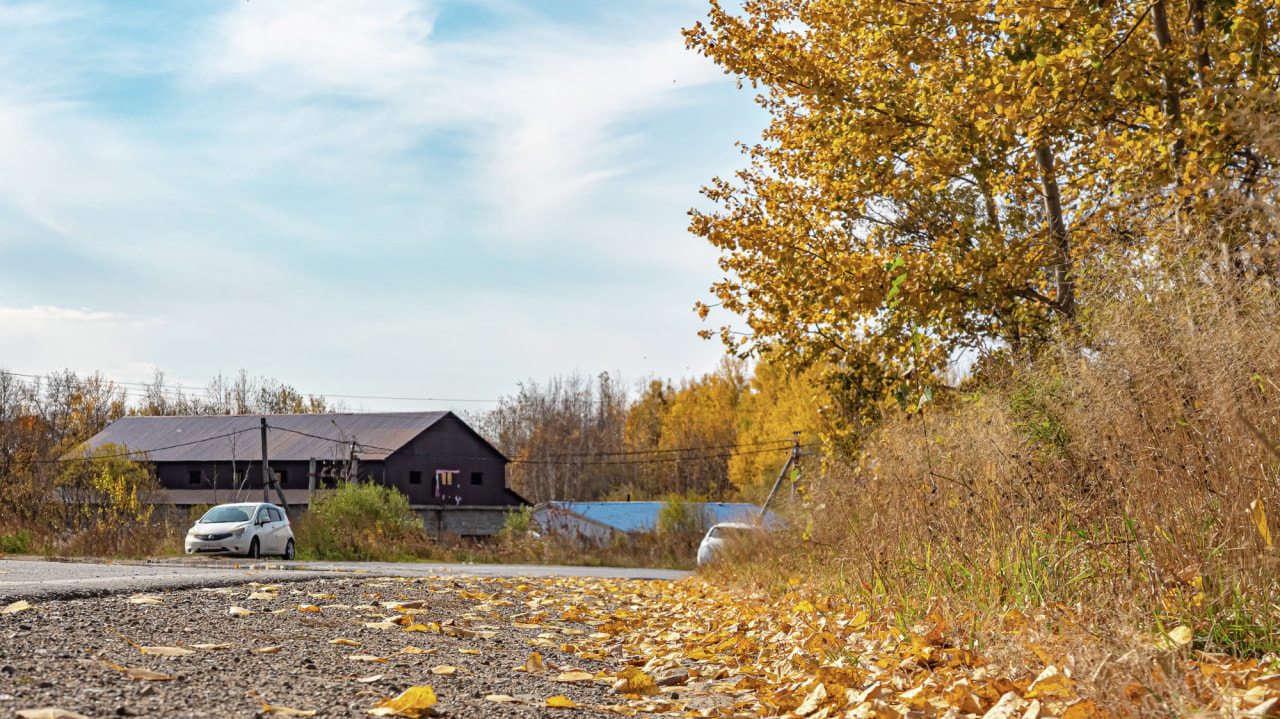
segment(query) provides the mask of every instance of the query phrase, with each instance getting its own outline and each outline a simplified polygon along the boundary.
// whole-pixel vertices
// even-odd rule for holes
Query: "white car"
[[[713,562],[718,554],[723,551],[727,542],[743,540],[758,532],[763,532],[761,525],[738,522],[725,522],[716,524],[710,528],[700,543],[697,554],[697,566],[705,566]]]
[[[242,554],[254,559],[264,555],[276,555],[291,561],[295,555],[295,545],[290,522],[285,512],[277,505],[259,502],[218,505],[212,508],[189,529],[185,541],[186,554],[208,553]]]

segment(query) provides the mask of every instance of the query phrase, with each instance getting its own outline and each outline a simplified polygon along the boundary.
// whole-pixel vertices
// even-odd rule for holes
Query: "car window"
[[[282,521],[282,517],[280,511],[274,508],[269,508],[270,517],[272,522],[278,522]]]
[[[269,513],[267,508],[263,506],[259,511],[257,516],[259,521],[263,521],[264,520],[269,521]]]
[[[203,516],[200,521],[204,523],[215,523],[244,522],[250,519],[249,513],[245,508],[239,507],[227,507],[216,507],[212,509]]]

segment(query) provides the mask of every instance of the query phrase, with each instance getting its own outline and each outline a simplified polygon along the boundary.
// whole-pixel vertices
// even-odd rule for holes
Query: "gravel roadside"
[[[224,717],[269,715],[268,707],[291,707],[329,717],[364,716],[382,700],[415,686],[431,685],[438,697],[436,714],[461,717],[537,717],[563,715],[566,710],[548,707],[546,700],[559,694],[578,704],[600,706],[626,701],[611,691],[609,674],[626,663],[623,650],[595,627],[561,619],[574,614],[568,598],[605,608],[618,599],[607,590],[593,591],[587,579],[572,596],[552,591],[553,579],[431,577],[398,579],[340,576],[302,578],[295,572],[289,577],[248,577],[238,586],[178,590],[159,595],[122,594],[41,601],[0,614],[0,716],[11,716],[20,710],[54,707],[92,717],[142,716]],[[540,655],[547,673],[519,672],[535,651]],[[559,682],[570,670],[580,670],[594,678]],[[169,647],[182,651],[144,652],[140,647]]]

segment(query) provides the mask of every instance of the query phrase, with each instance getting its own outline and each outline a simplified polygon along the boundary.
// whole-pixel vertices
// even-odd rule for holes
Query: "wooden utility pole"
[[[788,472],[798,459],[800,452],[799,432],[793,432],[793,445],[785,463],[780,472],[766,500],[761,508],[758,521],[763,522],[769,505],[774,498],[783,480],[787,475]]]
[[[263,502],[269,502],[269,488],[274,486],[280,506],[287,516],[288,512],[288,503],[274,474],[270,469],[268,460],[267,421],[265,417],[261,419],[261,441],[262,469],[264,478],[263,497]]]
[[[317,462],[315,456],[309,459],[308,484],[308,494],[307,505],[309,511],[311,509],[317,482]]]
[[[269,496],[268,491],[273,477],[269,465],[268,455],[267,422],[265,417],[262,417],[260,426],[261,448],[261,468],[263,479],[263,502],[269,502]]]

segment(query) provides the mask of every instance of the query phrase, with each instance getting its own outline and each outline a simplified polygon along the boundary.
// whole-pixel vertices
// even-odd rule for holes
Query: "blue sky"
[[[619,371],[626,380],[699,374],[712,370],[723,349],[695,336],[702,325],[690,308],[719,276],[714,249],[686,232],[688,207],[702,204],[698,187],[743,163],[733,143],[756,139],[767,118],[713,63],[685,49],[679,31],[705,16],[706,0],[647,0],[642,3],[493,0],[222,0],[118,3],[0,2],[0,159],[0,367],[27,374],[68,368],[128,381],[148,380],[156,366],[189,388],[242,367],[310,393],[490,399],[515,391],[517,381],[569,372]],[[353,409],[417,409],[424,404],[353,400]]]

